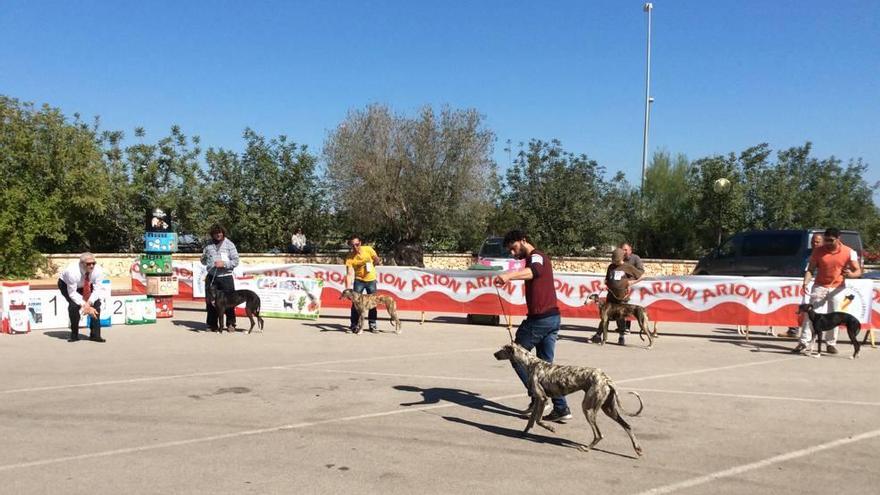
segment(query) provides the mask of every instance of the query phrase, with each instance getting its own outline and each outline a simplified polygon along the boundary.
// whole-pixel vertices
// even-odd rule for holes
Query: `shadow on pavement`
[[[349,328],[347,324],[336,324],[314,323],[303,323],[303,325],[311,327],[318,328],[320,332],[327,332],[332,331],[345,333],[348,332]]]
[[[523,434],[521,430],[502,427],[494,425],[484,424],[455,417],[443,416],[443,419],[455,423],[471,426],[490,433],[507,437],[520,439],[543,444],[548,444],[575,449],[579,448],[582,444],[562,438],[533,433],[541,427],[537,426],[527,434]],[[600,452],[630,459],[638,459],[637,456],[618,453],[605,450],[594,447],[591,451]],[[590,455],[586,451],[583,455]]]
[[[522,411],[510,407],[484,398],[477,393],[460,389],[438,387],[432,388],[422,388],[414,386],[404,385],[397,385],[392,388],[397,390],[422,393],[422,401],[415,402],[401,403],[400,405],[405,407],[419,405],[436,404],[442,401],[456,404],[462,406],[491,413],[515,417],[522,417]]]
[[[183,327],[190,331],[199,332],[207,332],[208,330],[206,325],[204,322],[191,320],[176,320],[172,320],[172,324],[176,327]]]

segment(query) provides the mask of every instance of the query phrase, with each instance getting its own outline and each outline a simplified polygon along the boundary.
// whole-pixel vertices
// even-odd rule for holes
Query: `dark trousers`
[[[206,304],[207,316],[206,323],[209,329],[218,329],[218,315],[211,299],[207,296],[208,288],[212,286],[217,290],[221,291],[227,294],[232,294],[235,290],[233,276],[217,277],[209,275],[205,278],[206,296]],[[225,322],[227,326],[236,326],[235,307],[228,307],[225,311]]]
[[[81,306],[72,301],[68,294],[68,286],[63,280],[58,280],[58,287],[61,293],[68,303],[68,312],[70,324],[71,337],[78,337],[79,331],[80,314]],[[90,338],[95,339],[101,338],[100,316],[101,306],[101,301],[97,300],[92,306],[97,312],[97,316],[90,319]],[[81,288],[76,291],[81,294],[84,292]]]

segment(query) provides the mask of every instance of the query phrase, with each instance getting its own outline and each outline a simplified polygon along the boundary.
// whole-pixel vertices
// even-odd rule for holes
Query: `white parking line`
[[[435,375],[428,375],[380,372],[359,371],[355,370],[323,369],[300,368],[291,366],[284,368],[292,370],[302,369],[319,372],[373,376],[396,377],[404,378],[421,379],[449,380],[460,381],[466,381],[490,383],[512,383],[512,379],[494,379],[484,378],[462,377]]]
[[[847,437],[811,447],[790,452],[751,463],[738,466],[706,475],[655,488],[642,492],[636,495],[658,495],[672,493],[677,491],[712,482],[719,479],[738,475],[750,471],[759,469],[790,460],[811,455],[818,452],[839,447],[853,443],[874,438],[880,436],[880,429],[851,437]]]
[[[510,382],[510,380],[481,378],[426,375],[374,372],[351,370],[325,369],[315,369],[314,371],[345,374],[383,376],[407,378],[417,378],[468,381],[494,383],[501,383]],[[785,358],[777,359],[748,363],[744,363],[720,367],[716,367],[693,370],[625,379],[616,381],[616,383],[629,383],[629,382],[696,374],[761,365],[770,364],[787,361],[793,359],[798,359],[798,357],[787,357]],[[280,368],[293,370],[302,368],[309,369],[308,367],[297,365],[277,367]]]
[[[493,348],[470,348],[436,352],[372,357],[341,360],[321,361],[304,363],[246,368],[212,371],[170,375],[164,375],[127,379],[102,381],[73,384],[37,387],[4,390],[0,390],[0,394],[10,394],[49,391],[112,385],[153,382],[187,378],[200,377],[271,370],[281,370],[335,364],[366,362],[393,359],[399,359],[436,356],[473,352],[484,352],[497,349]]]
[[[405,408],[382,412],[328,419],[321,421],[290,424],[272,427],[234,432],[204,437],[167,442],[156,444],[97,452],[92,453],[4,465],[0,465],[0,471],[49,465],[64,462],[136,453],[160,449],[263,434],[308,427],[395,415],[400,414],[460,406],[487,401],[498,401],[526,396],[525,392],[515,394],[485,398],[477,397],[470,401],[458,403],[439,404],[430,406]],[[769,364],[786,360],[764,361],[739,365],[700,369],[670,374],[664,374],[633,378],[618,382],[629,382],[671,376],[678,376],[704,373],[708,372],[752,365]],[[261,369],[271,369],[279,367],[267,367]]]
[[[689,395],[731,398],[748,399],[802,402],[813,403],[818,403],[859,406],[880,406],[880,402],[853,401],[845,400],[805,398],[786,396],[773,396],[746,394],[737,394],[706,392],[660,389],[640,388],[636,387],[627,389],[639,392],[646,392]]]
[[[428,406],[399,409],[388,411],[329,419],[320,421],[297,423],[265,428],[241,431],[204,437],[174,441],[142,446],[118,449],[78,455],[53,458],[6,465],[0,465],[0,471],[7,471],[17,469],[42,466],[66,462],[143,452],[160,449],[216,441],[304,428],[328,424],[338,423],[389,416],[400,414],[453,407],[486,401],[496,401],[525,396],[524,393],[487,398],[479,397],[467,402],[439,404]]]
[[[638,381],[665,378],[690,375],[718,371],[734,369],[778,363],[803,358],[802,356],[793,356],[789,357],[754,362],[742,363],[718,367],[713,367],[686,371],[661,374],[643,377],[619,380],[615,380],[616,383],[629,383],[634,381]]]

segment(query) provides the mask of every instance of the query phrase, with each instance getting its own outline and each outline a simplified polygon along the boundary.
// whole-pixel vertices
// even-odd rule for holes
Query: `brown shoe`
[[[796,354],[805,352],[807,348],[803,343],[799,343],[795,348],[790,351],[792,353]]]
[[[839,352],[835,345],[827,345],[826,348],[826,352],[829,354],[838,354]]]

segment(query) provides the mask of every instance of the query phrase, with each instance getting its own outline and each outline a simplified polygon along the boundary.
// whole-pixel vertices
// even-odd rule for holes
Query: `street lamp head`
[[[649,97],[648,99],[648,103],[653,103],[654,101],[654,97]]]
[[[644,4],[643,9],[644,12],[650,12],[653,8],[653,4],[649,2]]]

